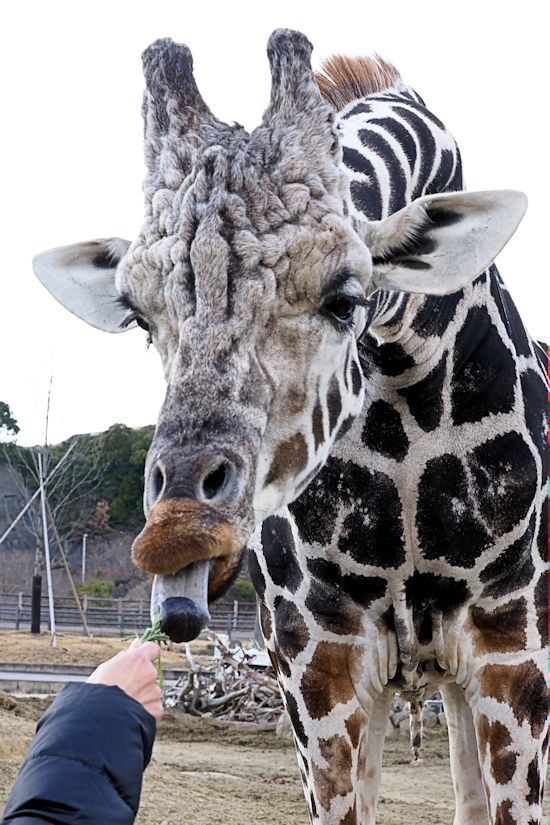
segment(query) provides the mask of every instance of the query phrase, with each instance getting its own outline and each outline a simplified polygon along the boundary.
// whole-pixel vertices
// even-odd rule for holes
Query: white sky
[[[548,256],[539,254],[548,232],[544,219],[549,188],[547,113],[548,79],[548,21],[544,4],[533,0],[510,4],[488,0],[461,0],[457,3],[394,1],[318,3],[279,0],[275,3],[232,2],[112,1],[22,0],[3,6],[0,64],[2,83],[2,196],[0,204],[3,231],[0,345],[0,400],[9,403],[21,427],[20,444],[36,443],[42,440],[46,393],[51,373],[54,377],[49,438],[54,442],[76,432],[101,431],[117,421],[133,426],[154,422],[163,397],[163,381],[157,352],[145,349],[145,334],[140,330],[112,336],[92,329],[60,307],[32,276],[31,256],[49,247],[112,234],[133,239],[142,218],[141,50],[162,35],[187,43],[194,54],[196,80],[208,105],[220,118],[255,127],[269,97],[269,71],[264,49],[271,30],[282,25],[303,30],[314,44],[314,63],[334,52],[361,54],[376,52],[391,59],[459,140],[469,189],[518,188],[529,194],[530,208],[518,231],[497,262],[531,334],[550,340]]]

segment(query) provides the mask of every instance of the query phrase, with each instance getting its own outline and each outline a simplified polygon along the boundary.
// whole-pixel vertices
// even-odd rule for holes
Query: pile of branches
[[[283,706],[279,688],[272,669],[257,670],[248,663],[253,657],[247,654],[246,650],[240,647],[235,651],[231,650],[216,636],[217,657],[212,664],[199,666],[194,661],[187,646],[187,656],[190,666],[189,670],[182,674],[176,683],[165,691],[164,702],[166,707],[175,707],[194,716],[215,718],[221,721],[231,721],[248,722],[275,725],[283,710]]]

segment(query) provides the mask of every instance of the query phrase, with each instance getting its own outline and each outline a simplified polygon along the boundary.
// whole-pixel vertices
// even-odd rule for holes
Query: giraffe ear
[[[130,246],[130,242],[119,238],[112,238],[91,241],[55,248],[38,254],[33,260],[33,269],[39,280],[57,300],[71,312],[92,326],[104,331],[116,333],[124,331],[136,325],[135,321],[122,328],[129,311],[119,301],[119,294],[116,288],[115,277],[118,265]]]
[[[527,198],[523,193],[512,190],[478,192],[457,192],[424,196],[384,220],[363,223],[358,230],[371,252],[373,263],[373,281],[375,287],[406,292],[441,295],[457,291],[473,280],[489,266],[508,241],[521,221],[527,206]]]

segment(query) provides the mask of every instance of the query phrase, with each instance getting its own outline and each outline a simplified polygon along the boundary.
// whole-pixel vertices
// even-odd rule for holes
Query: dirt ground
[[[273,731],[254,730],[246,726],[236,728],[207,720],[200,721],[175,711],[167,711],[159,728],[152,761],[145,775],[141,806],[136,825],[246,825],[250,823],[269,823],[273,825],[307,825],[308,820],[293,748],[288,742],[278,739]],[[409,763],[409,753],[406,739],[391,736],[387,742],[378,819],[379,825],[400,825],[411,820],[421,825],[452,825],[453,807],[445,733],[427,734],[423,764],[413,768]],[[16,699],[0,693],[0,809],[1,811],[34,731],[35,723],[48,704],[46,699]]]
[[[270,730],[260,730],[251,725],[231,726],[212,720],[199,720],[170,709],[160,723],[152,761],[145,775],[140,812],[136,821],[137,825],[243,825],[267,823],[271,825],[307,825],[308,821],[293,746]],[[412,768],[407,739],[394,734],[387,739],[377,824],[382,825],[400,825],[409,821],[422,825],[452,825],[454,804],[449,768],[447,735],[440,729],[425,732],[422,763]],[[37,638],[23,632],[0,632],[0,659],[4,662],[96,665],[128,644],[118,639],[91,639],[59,633],[57,648],[51,648],[47,634]],[[34,733],[36,721],[51,701],[44,698],[16,698],[0,693],[0,812]],[[185,667],[184,651],[174,645],[174,650],[162,652],[165,667]],[[193,643],[193,653],[198,659],[207,652],[204,643]]]

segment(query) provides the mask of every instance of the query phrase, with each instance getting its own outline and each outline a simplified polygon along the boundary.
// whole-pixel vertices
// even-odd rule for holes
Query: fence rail
[[[95,634],[128,636],[135,632],[141,633],[150,625],[149,600],[112,599],[91,597],[85,595],[79,598],[81,606],[90,630]],[[209,630],[226,633],[231,637],[252,638],[256,624],[256,605],[237,601],[215,603],[210,605],[211,620],[209,626]],[[14,594],[0,593],[0,627],[30,630],[31,614],[31,595],[21,592]],[[82,623],[74,599],[69,597],[54,597],[54,607],[56,626],[65,630],[82,631]],[[41,626],[49,628],[48,599],[42,599],[41,610]]]

